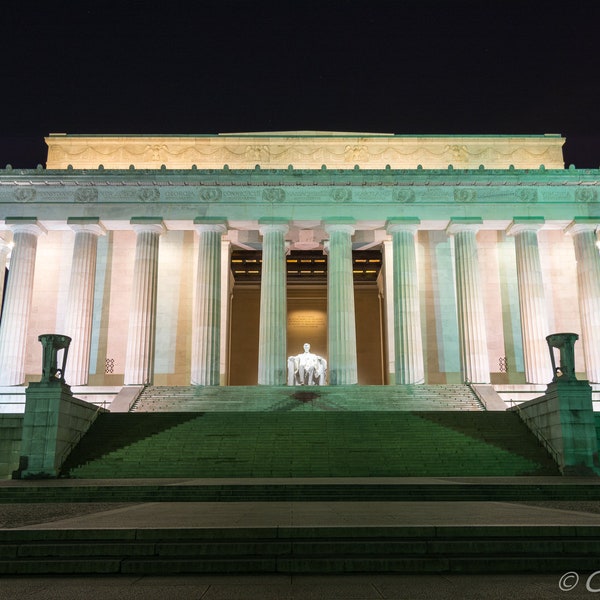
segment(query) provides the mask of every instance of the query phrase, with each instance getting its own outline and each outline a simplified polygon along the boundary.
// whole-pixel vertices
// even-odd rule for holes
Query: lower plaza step
[[[568,571],[576,564],[579,570],[595,570],[600,549],[600,525],[568,528],[545,526],[486,526],[464,527],[449,526],[381,527],[294,527],[135,529],[105,530],[81,529],[59,530],[0,530],[0,574],[108,574],[171,575],[180,573],[316,573],[383,572],[440,573],[482,573]]]

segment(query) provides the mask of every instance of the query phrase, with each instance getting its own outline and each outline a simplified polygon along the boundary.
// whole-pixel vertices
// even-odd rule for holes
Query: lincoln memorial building
[[[0,283],[3,302],[0,324],[0,412],[23,412],[26,384],[40,379],[42,368],[41,334],[56,333],[71,337],[65,378],[76,396],[106,406],[127,386],[283,386],[288,384],[288,357],[300,354],[305,343],[327,363],[326,385],[491,384],[507,404],[539,396],[553,376],[546,336],[556,332],[577,332],[575,366],[578,378],[591,381],[595,394],[600,393],[600,258],[596,240],[600,217],[600,171],[564,167],[561,135],[485,136],[405,136],[389,134],[304,131],[175,136],[129,136],[49,135],[47,164],[31,170],[0,169],[0,262],[8,274]]]

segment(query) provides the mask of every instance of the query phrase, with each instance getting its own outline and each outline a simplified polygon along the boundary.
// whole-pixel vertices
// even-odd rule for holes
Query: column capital
[[[199,233],[206,231],[213,231],[216,233],[220,233],[222,234],[227,232],[227,219],[224,217],[198,217],[194,219],[194,229]]]
[[[525,231],[530,231],[537,232],[545,224],[545,219],[542,217],[530,216],[532,217],[513,217],[513,220],[507,229],[506,234],[510,236],[516,235]]]
[[[575,217],[571,223],[565,228],[564,232],[568,234],[576,234],[589,231],[594,232],[597,230],[600,225],[600,219],[597,217]]]
[[[27,233],[32,234],[37,237],[48,232],[39,222],[36,217],[9,217],[5,219],[5,224],[15,233]]]
[[[194,229],[198,232],[214,232],[223,234],[227,232],[227,219],[223,217],[205,217],[201,218],[199,217],[194,219]]]
[[[161,217],[132,217],[130,220],[130,224],[133,230],[137,233],[145,232],[162,234],[166,229]]]
[[[268,217],[260,218],[258,222],[259,226],[259,231],[261,235],[263,235],[268,232],[280,232],[284,234],[289,230],[289,223],[288,219],[282,218]]]
[[[97,235],[95,236],[105,235],[106,231],[104,227],[100,222],[99,217],[69,217],[67,220],[67,225],[75,232],[87,232]]]
[[[386,230],[388,234],[390,234],[401,231],[406,231],[414,233],[417,231],[421,221],[419,218],[413,217],[388,217],[386,224]]]
[[[342,232],[349,233],[351,236],[355,231],[355,219],[350,217],[340,217],[336,218],[328,218],[323,220],[324,230],[329,234],[333,232]]]
[[[451,236],[463,232],[473,232],[475,233],[480,230],[483,223],[482,219],[478,217],[471,218],[467,217],[463,218],[452,218],[451,219],[446,229],[446,233]]]

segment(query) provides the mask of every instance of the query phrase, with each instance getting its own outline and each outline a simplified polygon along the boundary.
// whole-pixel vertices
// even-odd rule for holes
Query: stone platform
[[[145,488],[155,492],[157,481],[91,481],[1,482],[0,499],[4,523],[0,533],[0,571],[4,574],[113,574],[160,575],[214,573],[292,574],[325,573],[536,573],[596,570],[600,545],[600,486],[595,480],[545,477],[525,478],[345,480],[253,480],[252,485],[273,491],[288,486],[338,488],[336,500],[254,501],[164,501],[159,493],[153,502],[138,502],[133,494],[128,503],[126,492]],[[354,490],[373,486],[399,488],[406,485],[406,492],[413,491],[412,500],[383,500],[374,495],[362,501],[348,501]],[[433,500],[425,493],[445,487],[458,491],[487,488],[488,501],[476,500]],[[178,491],[216,485],[236,487],[242,481],[168,480],[162,486]],[[69,490],[81,501],[59,501],[58,490]],[[11,502],[28,491],[31,502]],[[503,489],[512,489],[512,501],[498,493]],[[44,489],[46,502],[37,495]]]

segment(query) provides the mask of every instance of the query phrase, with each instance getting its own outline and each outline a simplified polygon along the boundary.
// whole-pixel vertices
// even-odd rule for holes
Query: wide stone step
[[[415,527],[294,527],[184,529],[74,530],[0,530],[0,574],[151,574],[156,575],[180,573],[345,573],[349,572],[480,573],[566,571],[576,564],[579,570],[595,569],[600,548],[600,527],[584,526],[569,528],[554,526],[489,526]]]
[[[424,502],[488,501],[505,502],[534,501],[600,501],[600,486],[593,483],[585,484],[550,484],[546,483],[524,484],[460,484],[358,483],[348,480],[344,483],[253,483],[159,484],[138,484],[131,482],[121,485],[101,483],[94,485],[69,485],[37,486],[33,484],[0,487],[0,503],[56,503],[89,502],[115,503],[170,502],[326,502],[350,501],[369,502],[385,501]]]
[[[64,473],[77,478],[195,477],[330,477],[417,476],[504,476],[557,474],[557,467],[515,413],[499,412],[352,412],[346,411],[270,412],[144,413],[102,414],[71,455],[63,469]]]
[[[310,386],[298,387],[276,386],[237,386],[231,387],[173,386],[146,386],[133,408],[136,412],[155,411],[232,411],[327,410],[387,410],[449,410],[472,411],[482,410],[483,406],[467,385],[451,384],[445,385],[365,386]]]

